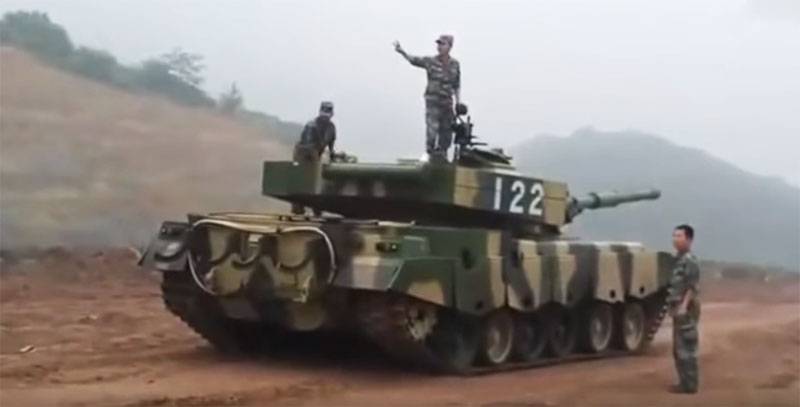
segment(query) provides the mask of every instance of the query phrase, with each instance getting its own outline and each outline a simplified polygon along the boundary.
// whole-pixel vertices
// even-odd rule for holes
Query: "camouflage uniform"
[[[302,131],[300,139],[294,148],[293,161],[304,163],[320,163],[321,155],[327,147],[333,156],[333,154],[336,137],[336,129],[334,123],[329,120],[325,120],[320,116],[308,122]],[[305,209],[302,205],[292,204],[292,213],[297,214],[301,214],[305,213]],[[331,114],[333,107],[329,102],[323,102],[321,109],[330,109]],[[319,215],[319,211],[315,211],[315,215]]]
[[[670,285],[668,300],[669,305],[674,309],[678,307],[687,291],[692,290],[694,294],[690,301],[685,314],[673,316],[673,355],[677,372],[679,377],[679,385],[682,390],[690,392],[696,392],[699,385],[699,372],[697,358],[699,340],[698,327],[700,314],[699,289],[699,267],[695,256],[688,251],[678,258],[673,270]]]
[[[453,107],[455,94],[460,88],[460,66],[458,61],[451,57],[446,61],[437,56],[431,57],[423,57],[409,56],[408,60],[413,65],[425,69],[427,73],[428,83],[424,94],[426,110],[426,146],[428,154],[440,153],[445,154],[451,145],[452,137],[452,125],[454,121],[454,112]]]
[[[332,153],[336,138],[336,128],[332,121],[324,121],[317,118],[308,122],[305,126],[301,134],[301,138],[295,146],[294,153],[294,160],[300,162],[314,162],[319,160],[326,147],[328,147]]]

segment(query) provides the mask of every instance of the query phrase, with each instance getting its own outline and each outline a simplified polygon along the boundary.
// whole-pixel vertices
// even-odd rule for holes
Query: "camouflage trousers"
[[[699,319],[699,315],[685,314],[673,317],[673,355],[676,369],[679,379],[679,385],[684,391],[697,392],[699,385],[699,369],[697,360],[697,356],[699,341],[698,327]]]
[[[293,155],[293,161],[300,163],[319,163],[321,159],[320,155],[312,145],[307,145],[299,143],[295,145]],[[302,215],[306,213],[306,208],[302,205],[294,203],[291,206],[291,211],[293,214]],[[318,217],[321,213],[314,209],[314,214]]]
[[[454,120],[454,113],[451,101],[443,101],[426,99],[426,150],[429,155],[438,154],[446,155],[452,141],[452,127]]]
[[[316,150],[315,146],[306,144],[297,143],[294,147],[293,156],[293,160],[300,163],[304,163],[315,162],[320,160],[320,153]]]

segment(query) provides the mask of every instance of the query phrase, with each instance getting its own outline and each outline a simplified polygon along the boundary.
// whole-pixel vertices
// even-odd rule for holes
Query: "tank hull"
[[[665,313],[664,303],[672,256],[647,250],[638,244],[555,239],[518,239],[508,230],[421,225],[406,223],[230,213],[189,217],[188,222],[165,222],[143,258],[144,266],[162,271],[164,278],[162,286],[166,307],[220,350],[248,350],[286,331],[357,331],[398,359],[445,373],[474,373],[569,360],[588,355],[596,357],[640,352],[653,337]]]

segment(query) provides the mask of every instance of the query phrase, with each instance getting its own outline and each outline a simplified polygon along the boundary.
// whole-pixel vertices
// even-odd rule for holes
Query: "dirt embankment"
[[[157,97],[134,94],[69,74],[44,64],[27,54],[9,47],[0,47],[0,71],[3,75],[0,90],[0,156],[0,176],[3,190],[0,198],[3,214],[0,223],[4,247],[32,245],[122,245],[145,241],[162,219],[183,218],[189,211],[236,210],[262,210],[273,203],[260,195],[261,161],[289,156],[289,148],[270,134],[209,109],[183,107]]]
[[[580,363],[477,377],[439,377],[403,370],[374,350],[357,344],[328,343],[247,359],[222,357],[162,308],[157,274],[141,271],[135,265],[136,253],[127,249],[68,251],[59,249],[24,256],[5,254],[0,275],[0,406],[85,405],[126,406],[363,405],[534,406],[611,405],[640,406],[797,406],[800,402],[800,286],[796,275],[783,275],[763,281],[706,279],[703,290],[709,295],[703,305],[701,329],[701,392],[692,396],[668,394],[665,390],[674,379],[669,346],[669,326],[662,328],[649,352],[643,356]]]

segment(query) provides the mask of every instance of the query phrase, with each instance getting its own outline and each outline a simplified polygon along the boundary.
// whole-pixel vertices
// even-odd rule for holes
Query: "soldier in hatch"
[[[679,383],[672,388],[671,392],[682,393],[696,393],[699,385],[699,372],[697,360],[698,344],[699,340],[698,329],[700,313],[699,290],[699,267],[696,257],[690,252],[694,236],[694,230],[691,226],[684,224],[676,227],[673,232],[673,244],[677,252],[677,258],[670,282],[669,295],[667,299],[673,321],[673,355],[679,379]]]
[[[334,112],[333,107],[333,103],[328,101],[321,102],[318,116],[305,125],[300,138],[294,149],[294,160],[300,162],[314,162],[319,161],[326,148],[328,148],[331,159],[334,154],[334,146],[336,138],[336,129],[332,119]]]
[[[294,161],[306,163],[316,163],[321,161],[322,155],[327,147],[329,153],[329,157],[332,161],[335,155],[334,146],[336,139],[336,129],[332,119],[334,112],[333,103],[328,101],[323,101],[320,105],[318,116],[306,124],[294,149]],[[305,209],[302,205],[292,204],[292,213],[299,214],[305,213]],[[320,215],[316,210],[315,215]]]
[[[424,94],[426,111],[426,147],[428,155],[434,159],[445,159],[452,140],[452,125],[454,121],[454,103],[460,103],[460,66],[458,61],[450,56],[454,40],[452,35],[442,35],[436,40],[437,48],[437,55],[421,57],[409,55],[396,40],[394,44],[395,50],[413,65],[425,69],[427,73],[428,83]]]

